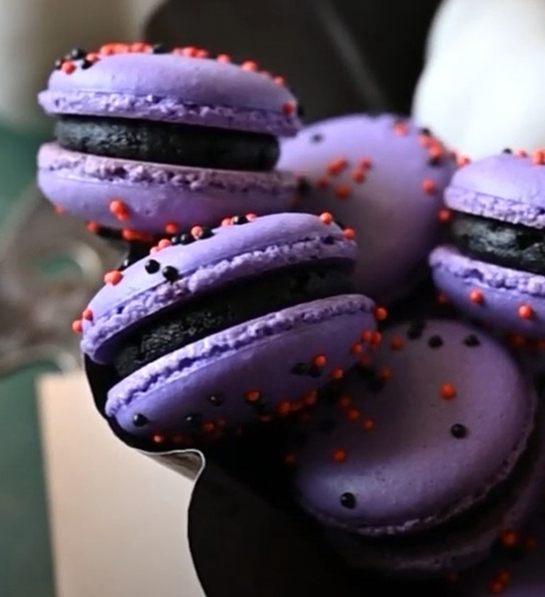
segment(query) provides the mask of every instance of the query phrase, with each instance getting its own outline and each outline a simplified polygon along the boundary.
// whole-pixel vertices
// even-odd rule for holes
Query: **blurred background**
[[[54,61],[73,47],[92,49],[108,41],[140,40],[205,47],[214,52],[228,52],[237,61],[252,59],[272,71],[284,74],[305,106],[307,122],[349,112],[386,111],[414,115],[421,124],[430,127],[450,145],[475,158],[508,146],[534,149],[545,142],[542,108],[545,98],[545,3],[541,0],[437,0],[270,0],[266,4],[243,0],[0,0],[0,479],[0,596],[51,597],[55,595],[34,385],[36,376],[53,368],[69,370],[78,366],[77,346],[66,331],[85,298],[99,284],[107,263],[116,257],[85,233],[81,224],[55,218],[40,201],[34,186],[36,150],[50,135],[50,124],[37,107],[36,94],[45,86]]]

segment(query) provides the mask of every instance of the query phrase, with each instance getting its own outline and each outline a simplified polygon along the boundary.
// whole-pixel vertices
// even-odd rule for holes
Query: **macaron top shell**
[[[355,243],[346,237],[337,224],[324,222],[321,218],[307,214],[287,213],[257,218],[243,225],[223,226],[211,232],[211,236],[187,245],[169,246],[135,263],[115,276],[115,284],[108,283],[93,298],[87,308],[88,317],[83,317],[83,329],[82,350],[92,358],[101,361],[112,340],[131,325],[152,314],[175,303],[179,303],[234,281],[290,266],[337,261],[352,265],[356,251]],[[154,263],[150,271],[149,260]],[[175,273],[175,280],[169,275]]]
[[[460,211],[517,224],[540,228],[545,228],[545,156],[540,153],[528,157],[504,153],[482,159],[467,165],[457,171],[445,193],[446,202],[448,206]]]
[[[334,525],[369,536],[378,536],[430,529],[484,501],[490,492],[509,477],[525,448],[534,425],[536,396],[505,348],[476,328],[450,321],[431,321],[420,325],[400,324],[387,332],[374,361],[374,373],[356,371],[347,378],[338,404],[321,405],[314,416],[316,421],[300,454],[296,483],[304,506],[319,518]]]
[[[283,141],[279,168],[290,170],[304,178],[308,186],[301,195],[300,209],[314,213],[329,211],[345,225],[354,228],[360,256],[355,277],[357,290],[376,299],[385,300],[396,294],[416,267],[423,262],[436,240],[440,229],[439,214],[442,207],[442,194],[452,175],[455,165],[450,153],[426,130],[409,121],[403,121],[391,115],[373,116],[357,114],[327,120],[307,127],[294,139]]]
[[[192,124],[282,135],[294,135],[300,125],[295,98],[285,85],[277,82],[270,75],[208,58],[191,58],[173,54],[121,53],[99,58],[97,62],[84,69],[78,66],[69,74],[61,70],[54,71],[49,80],[48,88],[39,95],[40,104],[49,114],[63,114],[135,118]]]

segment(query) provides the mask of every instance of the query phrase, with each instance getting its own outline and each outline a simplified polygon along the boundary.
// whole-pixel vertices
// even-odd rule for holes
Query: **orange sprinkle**
[[[526,550],[530,551],[534,551],[538,547],[538,543],[537,539],[533,536],[526,536],[524,540],[524,546]]]
[[[348,163],[347,158],[341,157],[333,160],[329,163],[327,169],[327,173],[331,176],[336,176],[340,174],[343,170],[347,168]]]
[[[285,464],[292,466],[296,464],[297,462],[297,456],[294,452],[290,452],[285,455],[284,460]]]
[[[390,348],[393,350],[401,350],[404,344],[404,340],[400,337],[395,337],[391,340],[390,344]]]
[[[291,102],[287,102],[283,104],[282,108],[283,112],[287,115],[291,115],[295,112],[296,108],[295,104]]]
[[[403,136],[407,135],[408,131],[408,127],[406,123],[402,122],[401,122],[394,124],[394,130],[395,134],[399,136]]]
[[[222,228],[223,227],[230,226],[234,225],[231,217],[227,217],[229,218],[224,218],[221,223]]]
[[[452,217],[452,213],[449,209],[445,208],[442,209],[438,211],[438,218],[439,222],[443,224],[447,224],[451,221]]]
[[[372,166],[372,162],[369,157],[365,157],[361,159],[359,163],[360,167],[364,169],[370,169]]]
[[[324,177],[317,179],[316,184],[317,188],[323,190],[327,189],[329,186],[329,182],[327,178]]]
[[[342,409],[344,409],[350,407],[351,403],[351,398],[347,396],[342,396],[337,399],[337,406]]]
[[[509,584],[511,582],[512,578],[512,574],[509,570],[505,569],[499,570],[496,576],[496,580],[500,582],[505,585]]]
[[[351,190],[349,186],[347,185],[340,185],[336,187],[335,191],[335,195],[340,199],[344,199],[348,198],[351,194]]]
[[[379,321],[385,321],[388,317],[388,312],[386,308],[382,307],[376,307],[374,311],[375,318]]]
[[[165,232],[169,234],[176,234],[179,230],[179,225],[173,222],[169,223],[165,226]]]
[[[344,371],[340,368],[336,368],[331,371],[331,375],[332,379],[337,380],[338,380],[342,379],[344,375]]]
[[[428,135],[420,135],[419,140],[419,144],[425,148],[430,148],[433,144],[433,139]]]
[[[379,373],[379,377],[380,379],[385,381],[390,379],[391,378],[393,374],[390,368],[384,366],[380,368]]]
[[[349,421],[354,422],[355,422],[361,417],[361,413],[359,409],[352,407],[353,408],[349,408],[346,414]]]
[[[109,211],[116,216],[118,220],[123,221],[127,220],[129,215],[127,206],[123,201],[115,199],[111,201],[109,205]]]
[[[500,595],[504,593],[506,588],[504,584],[499,581],[496,580],[491,582],[488,586],[488,593],[491,595]]]
[[[273,80],[277,85],[284,86],[286,82],[284,77],[280,76],[276,76]]]
[[[95,63],[100,59],[100,55],[99,54],[95,52],[92,52],[87,54],[85,59],[89,62],[91,63]]]
[[[333,453],[333,460],[337,463],[343,463],[346,461],[348,454],[346,449],[338,448],[340,449],[336,449]]]
[[[81,334],[82,332],[82,321],[80,320],[77,320],[73,321],[71,328],[74,333]]]
[[[528,305],[523,305],[519,307],[518,312],[518,316],[523,319],[529,320],[530,319],[534,316],[534,311],[532,307]]]
[[[304,404],[302,401],[294,400],[291,404],[291,408],[292,412],[299,412],[304,409]]]
[[[157,246],[159,250],[165,249],[171,246],[172,244],[170,240],[166,239],[162,239],[158,242]]]
[[[429,179],[427,179],[423,181],[422,186],[423,190],[428,194],[434,194],[436,191],[436,186],[433,180]]]
[[[314,366],[319,367],[324,367],[326,364],[327,360],[325,355],[321,354],[313,358],[312,363]]]
[[[371,418],[365,418],[362,423],[362,429],[366,432],[370,432],[374,430],[376,426],[375,421]]]
[[[278,413],[282,416],[286,416],[289,415],[292,409],[292,404],[288,401],[282,401],[277,405],[277,409]]]
[[[529,156],[526,150],[522,149],[517,149],[515,152],[515,156],[524,158]]]
[[[351,240],[351,241],[355,240],[356,236],[355,230],[352,228],[347,228],[343,231],[343,235],[347,240]]]
[[[76,65],[72,62],[68,61],[66,61],[62,64],[61,68],[62,72],[63,72],[68,75],[72,74],[76,69]]]
[[[202,233],[203,230],[201,226],[195,226],[191,228],[190,233],[194,238],[198,238]]]
[[[446,305],[448,303],[448,299],[446,295],[445,294],[440,292],[439,294],[438,292],[436,299],[438,304],[442,305]]]
[[[247,213],[245,217],[249,222],[253,221],[258,218],[257,214],[253,213]]]
[[[536,150],[533,155],[533,163],[536,165],[544,165],[545,163],[545,151],[541,149],[542,150]]]
[[[369,330],[364,330],[361,335],[361,339],[362,341],[367,343],[371,343],[373,339],[373,331]]]
[[[231,57],[227,54],[223,53],[224,54],[219,54],[216,58],[217,61],[221,63],[231,63],[232,61]]]
[[[455,398],[457,394],[455,386],[451,384],[443,384],[440,389],[440,393],[443,399],[448,400]]]
[[[325,212],[321,214],[320,217],[321,220],[324,224],[329,225],[333,222],[333,218],[332,214],[328,212]]]
[[[204,59],[209,57],[209,53],[207,50],[203,49],[198,49],[195,55],[198,58]]]
[[[355,169],[351,174],[351,179],[358,184],[364,182],[366,177],[364,171],[360,169]]]
[[[209,421],[208,422],[204,422],[202,426],[202,429],[204,433],[211,433],[215,430],[215,426],[213,422]]]
[[[143,233],[133,229],[122,229],[122,235],[123,239],[129,241],[133,241],[150,242],[154,239],[151,234]]]
[[[245,397],[246,397],[247,402],[252,403],[258,402],[261,396],[259,391],[255,390],[251,390],[247,392]]]
[[[304,396],[303,401],[306,406],[313,406],[316,404],[318,395],[316,391],[310,391]]]
[[[370,363],[370,359],[369,355],[365,354],[361,356],[358,362],[359,366],[363,367],[367,367]]]
[[[88,222],[86,226],[89,231],[93,233],[97,233],[98,232],[100,227],[99,227],[98,223],[91,221],[92,222]]]
[[[510,334],[508,339],[511,346],[515,348],[521,348],[526,344],[526,340],[525,337],[519,334]]]
[[[362,346],[358,341],[351,346],[350,353],[354,355],[358,355],[362,354],[363,350],[363,348]]]
[[[55,205],[54,208],[55,211],[57,215],[61,215],[65,213],[65,208],[59,205]]]
[[[165,440],[164,436],[157,434],[153,436],[153,442],[157,444],[162,444]]]
[[[382,334],[379,332],[373,332],[371,342],[371,346],[375,348],[377,348],[381,345],[382,341]]]
[[[483,292],[477,289],[475,289],[471,291],[469,295],[469,299],[472,303],[476,304],[481,305],[484,303],[484,296]]]
[[[149,44],[144,43],[140,42],[135,43],[131,44],[129,49],[131,52],[140,53],[148,51],[150,48]]]
[[[460,168],[464,167],[470,164],[471,162],[470,158],[466,156],[462,155],[461,155],[457,157],[457,166]]]
[[[503,546],[507,548],[511,548],[517,545],[519,541],[519,534],[514,530],[505,530],[500,536],[500,540]]]
[[[93,313],[91,309],[85,309],[82,314],[82,318],[88,321],[93,321]]]
[[[104,282],[107,284],[116,285],[122,280],[123,276],[121,272],[117,270],[113,270],[105,274],[104,278]]]
[[[249,60],[242,63],[241,66],[242,69],[255,72],[259,70],[258,64],[254,61]]]

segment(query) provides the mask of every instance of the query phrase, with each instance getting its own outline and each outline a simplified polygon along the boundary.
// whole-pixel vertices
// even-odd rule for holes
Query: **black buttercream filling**
[[[489,263],[545,276],[545,232],[527,227],[458,212],[454,212],[451,228],[452,240],[464,255]]]
[[[56,138],[61,146],[70,150],[107,157],[185,166],[230,170],[269,171],[275,167],[279,157],[279,144],[277,138],[271,135],[217,128],[131,119],[63,115],[58,118],[55,129]]]
[[[337,262],[320,265],[307,265],[272,273],[253,279],[245,280],[178,306],[174,306],[144,320],[124,338],[113,360],[112,365],[120,378],[126,377],[140,368],[176,350],[210,335],[264,315],[310,301],[352,292],[349,274],[349,266],[344,267]]]

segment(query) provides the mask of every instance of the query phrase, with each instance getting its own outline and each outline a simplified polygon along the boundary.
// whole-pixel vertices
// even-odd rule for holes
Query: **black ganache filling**
[[[452,239],[454,243],[460,250],[466,256],[497,265],[541,275],[545,275],[545,233],[540,230],[463,213],[454,212],[451,229]]]
[[[265,275],[258,278],[245,280],[180,305],[176,305],[144,320],[123,339],[112,363],[119,377],[124,378],[145,365],[189,344],[231,327],[276,311],[314,300],[351,292],[350,266],[337,263],[301,266]]]
[[[55,135],[60,145],[67,149],[84,153],[116,158],[185,166],[230,170],[269,171],[275,167],[279,157],[279,144],[277,138],[271,135],[217,128],[131,119],[93,117],[89,116],[69,116],[63,115],[58,118],[55,129]]]

